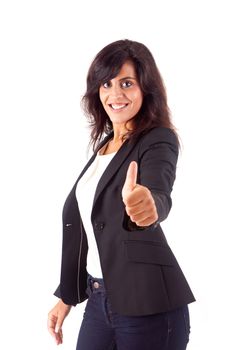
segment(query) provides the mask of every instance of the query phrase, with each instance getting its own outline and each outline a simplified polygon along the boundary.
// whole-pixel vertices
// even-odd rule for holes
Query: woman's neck
[[[128,133],[129,131],[133,129],[132,121],[128,121],[127,123],[119,124],[113,124],[113,141],[117,143],[120,140],[125,139],[125,137]]]
[[[123,125],[113,125],[113,138],[108,141],[102,148],[100,151],[100,154],[103,155],[113,153],[118,151],[124,142],[127,138],[127,136],[126,136],[130,129],[127,129],[125,124]]]
[[[102,147],[100,151],[100,155],[104,155],[114,153],[118,151],[122,145],[124,141],[121,136],[121,138],[115,139],[117,138],[114,138],[110,140]]]

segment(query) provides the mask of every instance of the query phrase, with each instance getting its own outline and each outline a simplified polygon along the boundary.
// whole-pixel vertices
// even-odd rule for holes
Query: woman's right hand
[[[72,306],[66,304],[60,299],[53,309],[49,312],[48,317],[47,325],[49,333],[53,336],[57,344],[57,345],[62,344],[63,340],[62,325],[65,318],[68,314],[69,313]]]

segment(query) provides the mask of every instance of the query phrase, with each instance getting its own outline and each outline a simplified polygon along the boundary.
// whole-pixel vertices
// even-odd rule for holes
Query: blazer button
[[[100,231],[103,230],[104,226],[104,223],[102,222],[96,222],[95,221],[94,226],[95,229]]]
[[[94,282],[93,284],[94,288],[98,289],[100,286],[101,285],[97,282]]]

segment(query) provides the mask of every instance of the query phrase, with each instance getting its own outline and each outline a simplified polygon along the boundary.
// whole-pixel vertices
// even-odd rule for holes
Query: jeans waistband
[[[104,280],[101,278],[96,278],[92,276],[89,274],[88,273],[87,284],[90,288],[93,293],[101,292],[105,292]]]

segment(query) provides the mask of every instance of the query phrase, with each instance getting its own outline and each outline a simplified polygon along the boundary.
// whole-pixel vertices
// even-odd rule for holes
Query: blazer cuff
[[[151,192],[153,199],[154,199],[158,215],[158,221],[160,222],[164,221],[167,217],[170,211],[172,204],[171,198],[164,194],[160,193],[155,193]]]
[[[59,285],[53,294],[57,297],[61,299],[60,285]]]

